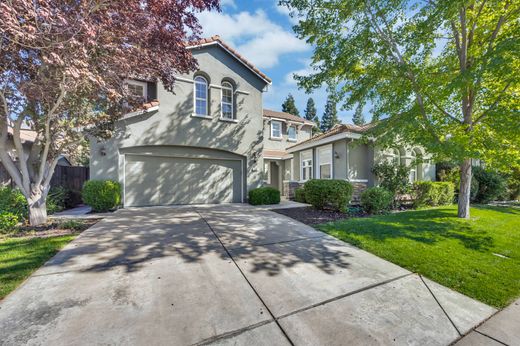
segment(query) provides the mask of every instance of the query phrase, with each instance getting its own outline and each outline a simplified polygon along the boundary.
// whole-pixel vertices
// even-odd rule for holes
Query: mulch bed
[[[313,225],[335,221],[349,218],[355,216],[362,216],[362,214],[358,215],[351,215],[344,213],[336,211],[330,210],[318,210],[312,207],[303,207],[299,208],[275,209],[271,211],[290,217],[296,220],[308,225]]]
[[[78,234],[82,232],[97,223],[101,219],[84,219],[82,220],[73,220],[51,221],[44,225],[36,226],[25,225],[17,227],[15,231],[7,235],[12,238],[19,238],[23,237],[28,238],[43,238],[67,235]]]

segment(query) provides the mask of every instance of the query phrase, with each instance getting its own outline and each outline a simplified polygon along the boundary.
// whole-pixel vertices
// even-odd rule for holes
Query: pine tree
[[[358,104],[358,105],[353,116],[353,123],[356,125],[360,126],[365,124],[365,119],[363,113],[363,108],[361,104]]]
[[[340,123],[340,122],[337,116],[336,103],[333,99],[329,96],[326,104],[324,113],[321,121],[320,128],[322,132],[325,132],[329,130],[335,125]]]
[[[307,102],[306,108],[304,112],[305,119],[313,122],[317,125],[313,127],[312,132],[314,134],[320,131],[319,126],[320,128],[320,121],[318,116],[317,115],[317,111],[314,100],[310,97]]]
[[[282,105],[282,111],[284,112],[298,116],[300,116],[298,109],[296,107],[294,98],[290,92],[288,96]]]

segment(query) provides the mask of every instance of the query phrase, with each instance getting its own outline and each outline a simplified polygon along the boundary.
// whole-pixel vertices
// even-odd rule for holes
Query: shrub
[[[329,207],[335,210],[346,212],[348,204],[351,199],[353,188],[349,182],[342,180],[316,179],[312,179],[305,183],[304,188],[306,202],[311,204],[317,209],[324,209],[325,207]]]
[[[9,187],[0,187],[0,211],[13,214],[17,216],[20,221],[26,219],[28,215],[28,207],[27,202],[25,198],[21,192],[17,189],[13,189]]]
[[[84,230],[86,225],[84,221],[71,219],[72,220],[65,220],[61,222],[60,221],[59,227],[63,229],[69,229],[78,231],[80,230]]]
[[[115,209],[120,204],[121,198],[121,187],[118,182],[109,180],[91,180],[84,183],[82,194],[84,202],[91,207],[92,207],[93,211],[99,212],[103,212]]]
[[[277,189],[270,187],[262,187],[254,189],[249,191],[249,203],[253,205],[276,204],[280,204],[280,193]]]
[[[0,233],[8,233],[12,231],[18,223],[19,219],[17,215],[9,212],[2,211],[0,214]]]
[[[444,205],[453,203],[454,195],[454,184],[451,182],[438,182],[424,181],[414,182],[413,188],[414,200],[414,207],[419,208],[417,207],[431,206]]]
[[[364,211],[371,214],[377,214],[390,209],[394,198],[393,193],[382,187],[371,187],[362,192],[361,197],[361,205]]]
[[[480,203],[488,203],[495,200],[499,199],[499,197],[505,195],[507,188],[507,181],[503,176],[496,172],[484,169],[480,167],[474,167],[473,172],[474,176],[473,177],[478,183],[478,192],[474,193],[475,195],[474,201]]]
[[[61,211],[65,209],[65,202],[67,198],[68,194],[68,190],[64,187],[60,186],[56,186],[51,188],[48,194],[46,202],[47,206],[47,210],[48,214],[53,214],[57,212]]]
[[[298,202],[302,203],[306,203],[305,196],[305,191],[303,187],[299,188],[296,188],[294,192],[295,194],[295,201]]]
[[[410,176],[410,167],[394,163],[384,162],[380,162],[382,163],[375,164],[372,171],[377,178],[379,182],[379,186],[386,189],[392,193],[395,199],[398,195],[408,193],[410,189],[409,174]]]

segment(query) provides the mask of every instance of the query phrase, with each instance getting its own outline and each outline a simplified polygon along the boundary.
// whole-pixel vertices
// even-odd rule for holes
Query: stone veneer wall
[[[282,196],[283,196],[289,199],[294,199],[295,194],[294,193],[295,189],[296,189],[303,186],[303,184],[296,181],[289,181],[285,180],[287,181],[283,181],[283,187]]]
[[[368,185],[366,182],[351,182],[351,183],[353,186],[352,202],[360,202],[360,197],[362,192],[367,189]]]

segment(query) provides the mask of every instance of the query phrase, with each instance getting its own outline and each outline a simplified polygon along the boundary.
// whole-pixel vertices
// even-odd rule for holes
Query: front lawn
[[[319,225],[318,229],[431,279],[437,282],[490,305],[500,308],[505,306],[520,295],[520,209],[516,208],[483,206],[472,206],[471,211],[471,220],[456,219],[456,206],[449,206],[364,218],[355,218]]]

